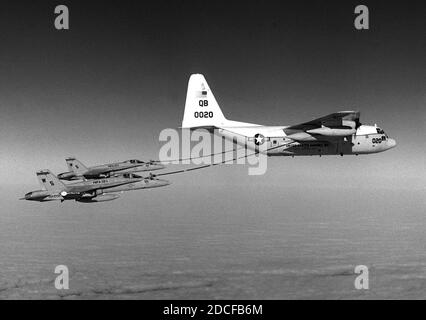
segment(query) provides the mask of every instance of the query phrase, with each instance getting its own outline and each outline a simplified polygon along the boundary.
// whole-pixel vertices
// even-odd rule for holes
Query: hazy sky
[[[423,246],[425,242],[426,124],[426,1],[350,1],[156,1],[17,1],[0,1],[0,215],[0,297],[50,297],[60,294],[53,288],[54,267],[60,263],[70,267],[72,293],[98,297],[167,298],[380,298],[423,297],[426,261]],[[156,159],[161,146],[158,140],[161,129],[181,126],[188,80],[191,73],[203,73],[228,119],[268,125],[292,125],[337,111],[354,109],[361,111],[361,123],[381,126],[399,145],[388,152],[363,156],[271,157],[265,176],[248,176],[248,166],[228,165],[168,177],[172,185],[162,188],[129,192],[112,202],[85,205],[74,201],[43,203],[17,200],[27,192],[39,189],[35,171],[48,168],[57,173],[66,171],[65,157],[75,156],[88,165],[133,158]],[[360,264],[371,267],[371,289],[367,296],[353,288],[353,267]],[[354,27],[354,7],[362,3],[370,8],[370,31],[357,31]],[[54,27],[54,7],[59,4],[69,5],[70,31],[57,31]]]
[[[215,168],[180,176],[170,177],[176,187],[198,183],[241,187],[248,183],[277,186],[290,183],[304,185],[400,188],[424,188],[425,180],[426,68],[425,7],[423,1],[400,3],[362,1],[370,8],[370,31],[356,31],[353,25],[355,7],[360,1],[301,1],[293,3],[254,1],[154,1],[61,1],[70,8],[70,31],[56,31],[53,26],[55,1],[32,2],[2,1],[0,5],[0,138],[0,177],[3,184],[14,184],[38,187],[34,172],[45,167],[59,173],[66,170],[64,158],[72,154],[89,165],[131,158],[149,159],[158,157],[158,135],[162,129],[180,126],[185,101],[187,81],[191,73],[204,73],[226,117],[234,120],[273,125],[288,125],[306,121],[335,111],[352,109],[361,110],[361,123],[380,125],[398,144],[397,148],[381,154],[359,157],[274,158],[270,160],[268,173],[263,177],[248,177],[246,168]]]

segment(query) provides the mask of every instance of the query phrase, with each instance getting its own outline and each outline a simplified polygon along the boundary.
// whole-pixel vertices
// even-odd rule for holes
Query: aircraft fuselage
[[[139,177],[137,178],[131,178],[115,177],[111,178],[89,180],[67,184],[63,189],[55,191],[38,190],[27,193],[23,199],[26,200],[44,202],[58,200],[74,200],[82,202],[95,202],[110,201],[120,197],[111,193],[159,187],[166,186],[170,184],[168,181],[159,179],[152,179]]]
[[[120,162],[122,163],[103,164],[105,165],[94,166],[89,168],[81,174],[77,174],[76,172],[72,171],[65,172],[58,175],[58,178],[62,180],[66,180],[70,181],[75,180],[79,180],[82,178],[91,179],[95,179],[101,177],[106,177],[114,175],[119,175],[129,173],[143,172],[148,171],[152,171],[164,169],[165,166],[159,163],[140,163]]]
[[[342,135],[334,135],[325,136],[322,134],[308,133],[304,131],[288,131],[286,134],[284,127],[251,126],[243,127],[233,127],[219,129],[218,133],[226,138],[231,139],[241,145],[253,150],[262,150],[260,144],[269,156],[297,156],[320,155],[348,155],[369,154],[382,152],[390,149],[396,146],[395,140],[389,138],[384,131],[376,126],[372,126],[362,125],[350,135],[346,136]]]

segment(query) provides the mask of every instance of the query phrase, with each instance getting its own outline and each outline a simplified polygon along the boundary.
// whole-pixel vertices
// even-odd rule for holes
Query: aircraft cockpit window
[[[381,139],[384,141],[386,141],[389,137],[384,131],[384,130],[378,127],[377,126],[376,130],[378,134],[381,134],[385,136]]]
[[[25,197],[30,197],[31,196],[33,192],[30,192],[26,194]]]

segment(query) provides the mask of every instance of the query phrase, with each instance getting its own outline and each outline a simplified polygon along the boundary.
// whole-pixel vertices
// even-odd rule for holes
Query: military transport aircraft
[[[189,80],[182,128],[196,129],[201,128],[211,130],[217,129],[218,133],[226,138],[231,139],[237,143],[251,149],[260,150],[259,146],[264,144],[267,155],[288,156],[317,155],[352,155],[376,153],[388,150],[396,146],[396,141],[390,138],[380,127],[361,124],[359,120],[360,112],[352,111],[341,111],[310,121],[300,124],[288,126],[266,126],[227,120],[224,116],[216,100],[203,75],[199,74],[192,74]]]
[[[75,182],[65,184],[61,181],[53,174],[48,170],[43,170],[36,173],[40,185],[46,189],[29,192],[21,200],[26,200],[44,202],[58,200],[62,202],[65,200],[74,200],[80,202],[88,203],[110,201],[120,197],[114,192],[119,192],[158,187],[170,185],[169,181],[157,179],[152,176],[148,178],[144,178],[138,175],[127,173],[120,176]]]
[[[136,172],[160,170],[166,167],[159,162],[152,160],[145,162],[138,160],[131,160],[101,165],[91,167],[87,167],[74,157],[70,157],[65,160],[70,171],[58,174],[58,179],[71,181],[69,180],[93,179],[113,176],[117,174],[132,173]]]

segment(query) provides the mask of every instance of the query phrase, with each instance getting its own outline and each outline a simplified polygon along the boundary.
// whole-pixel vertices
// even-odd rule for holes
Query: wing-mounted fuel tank
[[[114,200],[120,197],[118,194],[101,194],[94,197],[88,198],[83,197],[78,199],[76,199],[76,201],[86,203],[93,203],[110,201]]]
[[[356,121],[344,120],[341,125],[337,126],[329,126],[323,125],[320,127],[315,127],[304,131],[291,129],[284,129],[285,132],[288,138],[297,141],[312,141],[333,140],[353,135],[356,133]]]
[[[356,133],[356,129],[348,128],[336,128],[323,127],[315,129],[309,130],[306,133],[319,135],[330,137],[343,137],[352,135]]]

